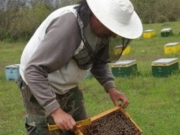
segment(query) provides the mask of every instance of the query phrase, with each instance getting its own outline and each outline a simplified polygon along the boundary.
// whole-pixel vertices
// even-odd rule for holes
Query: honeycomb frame
[[[78,135],[141,135],[142,133],[142,131],[139,126],[135,123],[127,112],[119,106],[117,106],[101,113],[90,118],[91,122],[91,124],[86,126],[80,126],[75,130],[75,134]]]

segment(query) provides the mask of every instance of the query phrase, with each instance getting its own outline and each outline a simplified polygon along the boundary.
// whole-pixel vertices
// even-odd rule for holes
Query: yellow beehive
[[[177,46],[177,50],[179,53],[180,49],[180,42]]]
[[[152,36],[156,36],[156,32],[153,28],[152,32]]]
[[[116,135],[114,134],[121,135],[141,135],[142,131],[138,126],[132,119],[128,113],[123,110],[120,106],[116,106],[116,107],[110,109],[97,115],[90,118],[91,120],[91,124],[89,125],[80,127],[76,129],[75,134],[78,135]]]
[[[164,52],[165,54],[169,54],[176,53],[180,51],[180,43],[178,42],[171,42],[173,43],[168,43],[164,45]]]
[[[151,38],[155,36],[156,36],[156,31],[153,29],[148,29],[150,30],[145,30],[143,33],[143,38],[147,38],[145,39]]]
[[[129,54],[131,50],[130,46],[128,45],[125,49],[122,54],[123,55]]]

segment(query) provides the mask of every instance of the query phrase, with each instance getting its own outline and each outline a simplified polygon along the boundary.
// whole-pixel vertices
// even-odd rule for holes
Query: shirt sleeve
[[[56,100],[56,98],[55,94],[50,88],[47,77],[48,77],[48,73],[55,71],[59,69],[67,63],[72,57],[81,40],[81,38],[79,34],[79,29],[78,25],[77,20],[73,13],[67,13],[52,21],[48,28],[47,27],[46,33],[44,38],[37,49],[28,63],[24,73],[25,78],[31,90],[31,91],[37,100],[45,109],[49,114],[55,110],[60,106]]]
[[[93,75],[97,80],[104,88],[106,92],[108,92],[106,91],[110,88],[112,88],[116,87],[114,81],[114,77],[111,71],[108,63],[107,62],[103,62],[99,60],[97,60],[94,64],[92,68],[91,67],[91,72]],[[101,59],[105,61],[108,59],[108,50],[109,42],[105,42],[103,46],[104,46],[99,52],[97,56]]]
[[[114,88],[116,87],[114,82],[114,78],[109,68],[109,65],[107,64],[97,64],[93,65],[93,66],[91,70],[91,72],[93,75],[97,80],[104,88],[107,93],[107,91],[109,88]]]

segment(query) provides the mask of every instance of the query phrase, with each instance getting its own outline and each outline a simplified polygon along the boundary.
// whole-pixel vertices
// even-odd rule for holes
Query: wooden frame
[[[120,106],[116,106],[116,107],[110,109],[97,115],[90,118],[91,120],[91,125],[83,126],[79,127],[75,130],[75,134],[78,135],[115,135],[141,135],[142,131],[139,127],[132,119],[128,113],[123,110]]]

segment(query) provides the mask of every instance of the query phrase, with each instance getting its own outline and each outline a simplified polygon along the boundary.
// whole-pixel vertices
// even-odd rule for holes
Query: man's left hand
[[[110,88],[108,91],[109,95],[115,106],[118,106],[119,105],[118,101],[121,101],[122,102],[121,106],[124,108],[126,108],[127,107],[129,103],[128,99],[125,95],[124,93],[117,91],[117,89],[115,88]]]

